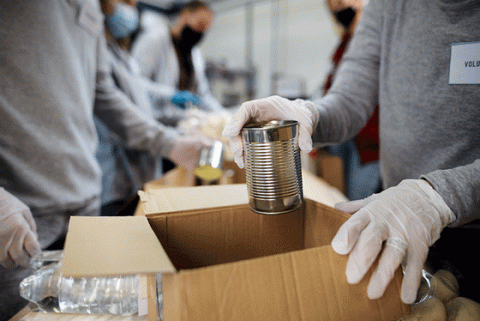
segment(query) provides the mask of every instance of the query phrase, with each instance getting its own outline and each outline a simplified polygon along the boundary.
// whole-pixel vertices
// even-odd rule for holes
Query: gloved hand
[[[30,259],[41,253],[40,245],[37,238],[36,225],[29,208],[22,202],[4,189],[0,187],[0,264],[6,267],[13,267],[17,266],[30,267]]]
[[[194,105],[200,105],[201,102],[199,97],[196,95],[188,91],[177,91],[171,98],[171,102],[176,105],[184,109],[186,108],[187,103],[190,103]]]
[[[235,161],[240,168],[244,167],[243,145],[241,135],[241,131],[244,125],[252,121],[259,122],[273,120],[295,120],[299,122],[299,146],[302,151],[309,152],[312,150],[312,136],[314,124],[313,113],[307,106],[313,107],[313,103],[299,99],[293,101],[277,96],[272,96],[267,98],[255,100],[243,103],[240,108],[233,116],[231,120],[225,127],[222,133],[224,136],[229,138],[230,146],[231,150],[234,155]]]
[[[182,136],[178,139],[169,155],[169,159],[173,161],[176,164],[190,171],[192,171],[196,167],[200,153],[201,149],[205,147],[210,147],[212,144],[210,140],[205,135],[199,134],[195,136]]]
[[[343,212],[356,213],[343,224],[332,241],[332,247],[339,254],[346,254],[350,253],[346,269],[347,281],[352,284],[358,283],[363,277],[382,250],[382,243],[386,240],[386,245],[380,257],[378,266],[373,273],[367,290],[369,298],[374,299],[381,297],[397,269],[406,255],[406,264],[403,269],[404,275],[401,294],[402,301],[410,305],[415,301],[428,251],[430,246],[438,239],[443,228],[455,220],[455,215],[446,204],[441,197],[430,185],[427,181],[420,179],[407,179],[396,186],[362,200],[342,203],[338,203],[334,206]]]

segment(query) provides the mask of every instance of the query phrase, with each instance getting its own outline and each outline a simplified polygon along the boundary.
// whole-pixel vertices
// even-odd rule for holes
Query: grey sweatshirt
[[[96,114],[127,146],[141,150],[147,150],[156,157],[168,155],[176,138],[176,134],[157,123],[134,107],[126,95],[115,88],[106,54],[106,43],[103,31],[103,17],[97,0],[26,0],[22,1],[2,1],[0,18],[0,185],[28,205],[36,217],[63,213],[80,214],[81,210],[94,203],[98,206],[101,187],[101,173],[95,154],[97,147],[97,135],[94,124],[94,105]]]
[[[451,45],[458,43],[472,43],[480,41],[480,2],[476,0],[371,0],[365,9],[363,16],[328,94],[317,102],[317,124],[313,141],[326,144],[342,142],[351,138],[365,125],[378,101],[380,108],[380,159],[381,173],[385,189],[395,185],[404,179],[424,177],[430,182],[456,215],[458,219],[450,226],[459,226],[480,218],[480,84],[449,84]]]

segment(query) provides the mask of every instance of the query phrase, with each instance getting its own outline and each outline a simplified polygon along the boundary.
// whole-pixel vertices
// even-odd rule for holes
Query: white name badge
[[[460,43],[452,44],[451,49],[450,69],[449,84],[480,84],[480,42],[474,42],[470,43]]]

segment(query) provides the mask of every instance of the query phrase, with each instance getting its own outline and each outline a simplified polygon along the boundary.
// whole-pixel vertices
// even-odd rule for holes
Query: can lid
[[[250,123],[244,126],[242,130],[243,139],[247,143],[260,143],[289,140],[297,137],[298,133],[298,122],[294,120],[273,120],[269,121],[253,123]]]
[[[246,124],[243,128],[245,130],[254,130],[259,129],[263,130],[281,128],[294,126],[299,123],[298,122],[294,120],[272,120],[268,121],[250,123]]]

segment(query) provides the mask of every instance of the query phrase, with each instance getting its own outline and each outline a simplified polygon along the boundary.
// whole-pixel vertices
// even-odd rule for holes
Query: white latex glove
[[[205,147],[209,147],[212,145],[211,140],[204,135],[199,133],[198,135],[194,136],[180,136],[180,137],[175,144],[168,158],[173,161],[177,165],[183,167],[189,171],[191,171],[196,167],[200,153],[201,149]]]
[[[299,99],[293,101],[277,96],[272,96],[267,98],[250,101],[243,103],[239,109],[233,116],[229,123],[224,128],[222,135],[229,138],[230,146],[235,161],[240,168],[244,168],[243,141],[242,143],[241,132],[244,125],[252,121],[259,122],[273,120],[296,120],[299,124],[299,145],[300,149],[308,153],[312,150],[312,137],[314,123],[312,111],[307,106],[309,105],[314,106],[311,102]]]
[[[22,202],[4,189],[0,187],[0,264],[6,267],[13,267],[17,266],[30,267],[30,260],[41,252],[40,245],[37,238],[36,225],[29,208]]]
[[[350,253],[346,269],[347,281],[352,284],[358,283],[364,276],[382,250],[382,242],[387,241],[379,260],[379,265],[373,273],[368,288],[368,296],[372,299],[380,298],[407,253],[403,277],[401,296],[403,302],[410,304],[415,301],[428,251],[430,246],[438,239],[443,228],[455,220],[455,215],[446,204],[438,193],[423,179],[410,179],[402,181],[399,185],[389,188],[382,192],[361,200],[335,204],[336,208],[344,212],[355,213],[341,227],[332,241],[333,249],[339,254],[344,255]]]

